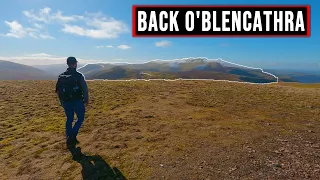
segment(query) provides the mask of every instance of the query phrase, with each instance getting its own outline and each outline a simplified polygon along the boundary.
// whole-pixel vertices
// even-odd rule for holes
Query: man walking
[[[66,71],[59,75],[58,80],[56,84],[56,92],[59,98],[60,102],[64,109],[67,118],[66,123],[66,133],[67,145],[73,145],[79,143],[77,136],[80,128],[84,120],[85,114],[85,106],[87,106],[89,98],[87,84],[84,75],[77,71],[77,61],[75,57],[67,57],[67,63],[68,67]],[[72,124],[74,119],[74,114],[78,115],[77,116],[77,120],[74,126],[72,128]]]

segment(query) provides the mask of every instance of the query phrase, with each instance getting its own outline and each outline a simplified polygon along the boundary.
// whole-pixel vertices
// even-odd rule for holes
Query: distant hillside
[[[55,79],[56,77],[47,73],[42,70],[38,69],[34,67],[29,66],[11,62],[7,61],[4,61],[0,60],[0,80],[48,80]]]
[[[213,61],[202,58],[190,58],[186,59],[169,61],[152,61],[142,64],[125,64],[121,65],[105,64],[101,63],[97,64],[89,64],[78,70],[85,75],[87,79],[118,79],[129,78],[133,79],[137,78],[150,79],[176,79],[180,78],[187,79],[211,79],[222,80],[237,81],[257,83],[264,83],[277,82],[277,79],[273,76],[263,72],[259,69],[253,69],[235,65],[227,62],[217,61]]]
[[[298,70],[267,70],[270,72],[280,77],[278,78],[282,80],[285,82],[292,82],[309,83],[320,83],[320,76],[319,72],[298,71],[296,71]]]
[[[33,67],[40,69],[46,72],[47,73],[57,76],[63,72],[67,69],[67,64],[53,64],[49,65],[33,65]],[[78,67],[81,67],[85,65],[79,64],[78,63]]]
[[[217,72],[211,71],[203,71],[191,70],[193,71],[189,71],[179,72],[177,73],[180,78],[187,79],[209,79],[222,80],[239,81],[241,81],[240,80],[239,76],[230,74]]]
[[[89,77],[88,78],[98,73],[104,72],[111,69],[111,68],[116,67],[116,65],[108,64],[102,64],[98,63],[100,64],[87,64],[82,67],[81,67],[77,70],[82,73],[87,77],[85,78]]]
[[[273,74],[278,77],[279,82],[289,82],[312,83],[320,83],[320,72],[285,70],[265,69],[264,71],[268,73],[264,73],[261,69],[255,69],[221,60],[209,60],[205,58],[183,58],[185,59],[169,60],[156,60],[138,64],[118,63],[107,63],[85,64],[87,65],[79,64],[78,66],[78,70],[85,75],[87,79],[91,79],[95,77],[101,77],[100,74],[109,70],[116,67],[121,67],[128,70],[133,70],[140,71],[141,78],[146,79],[176,79],[180,78],[193,79],[212,79],[260,83],[263,82],[276,82],[277,80],[274,76],[270,75],[269,73]],[[56,64],[54,65],[36,65],[35,67],[56,76],[67,69],[66,64]],[[127,78],[133,78],[134,76]]]
[[[94,74],[86,78],[89,79],[106,79],[110,80],[125,79],[141,79],[141,72],[136,70],[129,69],[121,67],[115,67],[108,70],[104,70]]]
[[[298,81],[298,82],[307,83],[320,83],[320,75],[311,75],[305,74],[307,75],[292,75],[292,78]]]
[[[298,82],[298,81],[289,76],[278,76],[279,80],[279,82]]]

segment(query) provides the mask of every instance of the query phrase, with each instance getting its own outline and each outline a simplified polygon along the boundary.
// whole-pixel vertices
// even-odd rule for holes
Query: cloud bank
[[[52,55],[44,53],[36,53],[34,54],[26,54],[22,56],[6,56],[8,57],[3,56],[1,57],[0,55],[0,60],[10,61],[13,62],[21,64],[30,65],[30,66],[35,65],[46,65],[61,64],[65,64],[66,62],[67,57],[64,57]],[[103,62],[105,61],[93,59],[87,59],[77,58],[77,59],[81,64],[92,63],[96,63]]]

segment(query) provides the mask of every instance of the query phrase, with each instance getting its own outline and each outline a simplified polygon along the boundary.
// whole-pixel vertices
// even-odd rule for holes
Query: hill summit
[[[116,80],[125,79],[180,79],[207,79],[222,80],[257,83],[265,83],[278,82],[277,77],[269,73],[265,73],[260,69],[256,69],[234,64],[221,60],[211,60],[204,58],[183,58],[185,59],[169,60],[156,60],[138,64],[115,64],[107,63],[89,64],[79,69],[86,77],[88,79],[112,79]]]

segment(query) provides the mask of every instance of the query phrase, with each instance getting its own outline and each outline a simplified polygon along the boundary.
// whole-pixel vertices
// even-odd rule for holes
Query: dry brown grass
[[[319,142],[320,118],[320,92],[318,88],[306,88],[278,85],[257,85],[222,82],[198,81],[152,81],[148,82],[140,81],[125,82],[107,81],[89,81],[89,86],[91,98],[84,123],[79,135],[82,151],[89,155],[100,155],[110,166],[118,168],[129,179],[285,179],[320,179],[320,146]],[[62,107],[58,106],[54,90],[55,81],[0,81],[0,177],[4,179],[81,179],[81,165],[73,160],[65,145],[64,136],[64,125],[65,119]]]

